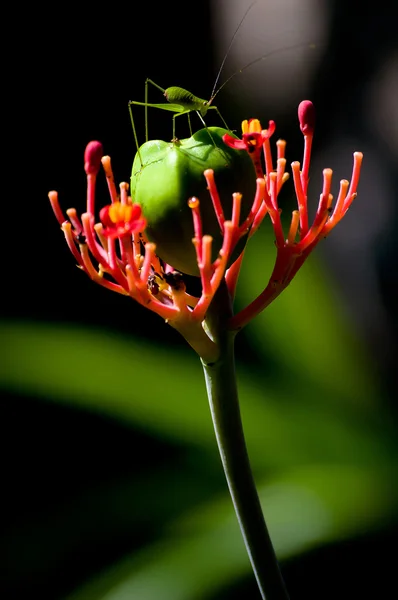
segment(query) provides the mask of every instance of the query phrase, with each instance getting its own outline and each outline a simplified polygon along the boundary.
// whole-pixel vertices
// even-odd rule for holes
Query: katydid
[[[165,89],[147,77],[145,84],[145,102],[131,101],[128,103],[133,132],[138,154],[140,156],[138,140],[132,110],[132,105],[139,105],[145,107],[145,141],[148,142],[148,124],[147,111],[148,107],[153,108],[157,108],[175,113],[173,116],[173,134],[172,141],[177,143],[178,139],[175,134],[175,120],[177,116],[187,115],[189,128],[192,137],[192,129],[190,119],[190,112],[196,112],[212,140],[211,134],[206,125],[204,118],[209,110],[212,109],[216,111],[225,128],[229,131],[231,131],[225,121],[217,107],[211,104],[217,95],[231,79],[256,63],[266,59],[282,50],[281,48],[268,52],[261,56],[251,61],[247,64],[234,72],[216,89],[220,76],[232,45],[239,30],[248,13],[258,1],[255,0],[246,10],[241,20],[232,37],[219,69],[213,88],[212,93],[209,100],[202,99],[185,89],[177,86],[172,86]],[[167,103],[148,103],[148,84],[152,85],[161,91],[167,100]],[[283,50],[289,50],[299,48],[307,45],[306,43],[299,43],[283,48]],[[308,44],[309,48],[315,48],[315,44]]]
[[[192,132],[189,114],[194,111],[197,113],[205,128],[207,129],[206,124],[203,118],[209,109],[214,109],[217,113],[227,130],[229,129],[221,114],[216,106],[211,106],[211,102],[213,101],[215,94],[208,101],[195,96],[190,92],[180,87],[174,86],[164,89],[150,79],[146,79],[145,86],[145,102],[129,101],[129,108],[135,139],[138,147],[137,139],[134,121],[131,108],[131,104],[145,106],[145,125],[146,141],[148,141],[147,114],[147,107],[156,108],[173,112],[173,141],[177,140],[175,133],[175,117],[183,115],[187,115],[191,136]],[[147,102],[148,90],[148,83],[162,91],[168,103],[153,104]]]
[[[148,130],[147,107],[156,108],[173,112],[173,134],[172,141],[176,143],[177,139],[175,133],[175,117],[187,114],[189,129],[192,137],[192,131],[190,119],[190,113],[195,111],[202,122],[210,137],[211,135],[207,127],[203,117],[205,117],[209,109],[215,110],[227,130],[230,131],[228,126],[217,107],[211,105],[215,97],[221,89],[223,85],[216,91],[216,87],[222,71],[223,67],[235,38],[244,20],[249,12],[258,1],[254,0],[249,6],[245,12],[232,37],[227,50],[220,67],[214,84],[211,96],[209,100],[201,99],[185,89],[176,86],[172,86],[164,89],[149,78],[145,80],[145,102],[131,101],[128,103],[135,142],[139,155],[139,147],[131,105],[140,105],[145,107],[145,141],[148,142]],[[168,103],[162,103],[158,104],[148,103],[148,83],[162,91]]]

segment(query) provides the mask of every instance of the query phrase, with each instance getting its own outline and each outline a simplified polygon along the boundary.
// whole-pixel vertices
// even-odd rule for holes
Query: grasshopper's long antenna
[[[227,50],[223,59],[216,78],[210,98],[211,102],[216,94],[214,94],[226,60],[229,54],[231,48],[238,32],[247,15],[249,12],[257,2],[257,0],[254,0],[250,5],[245,12],[234,33],[232,37]]]
[[[284,51],[296,49],[296,48],[307,47],[313,49],[317,46],[312,43],[299,43],[294,45],[275,49],[255,59],[236,71],[231,75],[227,79],[212,95],[211,100],[213,100],[216,96],[231,79],[256,63],[262,60],[264,60],[277,53]]]

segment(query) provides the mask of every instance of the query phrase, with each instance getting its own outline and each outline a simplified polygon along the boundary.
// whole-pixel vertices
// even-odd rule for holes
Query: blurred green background
[[[4,599],[39,597],[43,600],[224,600],[259,597],[229,499],[214,438],[199,360],[174,330],[130,300],[94,285],[76,268],[45,198],[49,189],[58,189],[62,206],[84,210],[83,148],[90,139],[100,139],[112,159],[118,181],[128,179],[135,150],[126,104],[129,99],[142,100],[145,76],[164,86],[179,85],[208,98],[224,51],[249,2],[210,1],[191,8],[189,19],[167,4],[125,8],[109,7],[109,12],[84,15],[65,6],[51,14],[32,7],[19,27],[24,53],[11,75],[11,95],[24,102],[26,119],[15,119],[16,132],[10,143],[10,156],[17,156],[15,180],[22,185],[5,233],[9,235],[3,278],[0,369],[2,442],[1,585]],[[286,51],[277,75],[283,86],[273,89],[272,57],[237,76],[217,98],[217,105],[235,129],[243,118],[276,119],[279,135],[288,139],[288,161],[301,159],[301,140],[296,117],[297,104],[306,96],[315,102],[318,114],[311,193],[313,211],[319,194],[322,167],[336,167],[335,194],[338,178],[350,176],[352,151],[364,151],[364,173],[358,197],[345,220],[317,250],[285,293],[237,338],[238,379],[247,444],[270,529],[292,599],[386,597],[394,583],[392,545],[397,543],[397,495],[396,270],[397,242],[392,233],[397,217],[396,199],[397,119],[389,68],[398,59],[389,7],[375,13],[348,1],[302,3],[297,23],[292,20],[293,2],[260,2],[251,10],[238,35],[225,76],[263,53],[301,41],[317,42],[312,56]],[[272,269],[274,253],[272,230],[267,221],[250,244],[238,288],[237,306],[243,306],[262,290]],[[168,139],[171,132],[170,112],[151,111],[150,136]],[[291,190],[281,198],[286,213],[293,207]],[[277,42],[270,40],[265,26],[281,29]],[[105,204],[105,183],[98,190]],[[290,63],[297,79],[286,71]],[[293,86],[283,95],[285,82]]]

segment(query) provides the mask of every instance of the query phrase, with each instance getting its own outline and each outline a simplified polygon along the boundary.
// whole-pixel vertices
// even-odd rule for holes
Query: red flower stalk
[[[202,224],[199,199],[191,198],[188,203],[192,210],[194,229],[193,243],[195,247],[202,286],[201,298],[197,298],[187,293],[181,276],[173,275],[173,267],[164,263],[156,254],[156,246],[148,241],[145,232],[146,222],[139,205],[134,203],[128,193],[128,183],[120,183],[120,192],[117,191],[109,156],[103,156],[102,145],[98,142],[89,142],[85,152],[84,163],[87,179],[86,210],[79,219],[76,209],[71,208],[66,211],[67,218],[60,207],[57,192],[50,192],[49,197],[53,210],[64,234],[68,245],[79,267],[95,282],[113,291],[129,296],[158,314],[187,337],[189,342],[201,353],[211,357],[214,344],[205,336],[202,325],[207,310],[225,274],[229,259],[240,237],[246,235],[264,195],[265,183],[263,179],[259,180],[251,214],[239,225],[241,194],[234,194],[232,221],[225,220],[221,204],[216,205],[218,196],[212,170],[207,170],[205,174],[223,234],[223,243],[216,260],[212,261],[212,238],[202,232]],[[95,188],[97,176],[101,163],[106,176],[111,203],[100,210],[98,223],[95,217]]]
[[[357,195],[357,190],[363,154],[355,151],[351,182],[341,180],[338,197],[334,209],[332,209],[333,197],[331,193],[332,169],[324,169],[323,176],[324,180],[317,211],[311,227],[309,225],[307,198],[310,159],[315,120],[315,113],[313,105],[310,101],[303,101],[299,106],[298,112],[300,127],[304,137],[304,152],[302,169],[299,161],[291,164],[298,209],[293,211],[289,230],[286,237],[281,222],[281,211],[278,205],[278,196],[283,185],[289,176],[285,171],[286,164],[285,153],[286,141],[280,140],[276,141],[277,151],[276,169],[273,164],[268,132],[272,129],[271,136],[274,131],[270,124],[269,131],[264,133],[262,148],[266,172],[259,172],[257,156],[255,164],[257,175],[261,174],[266,182],[266,193],[252,225],[250,235],[255,232],[264,215],[268,212],[275,233],[277,253],[274,268],[269,281],[263,292],[250,304],[231,319],[229,325],[232,330],[240,329],[264,309],[285,289],[319,241],[327,235],[344,216]],[[246,121],[243,125],[243,140],[235,140],[230,136],[224,136],[225,143],[236,148],[249,144]],[[240,264],[234,264],[234,274],[226,274],[230,289],[235,287]],[[256,149],[260,141],[257,133]],[[247,152],[252,156],[250,149],[246,147]]]
[[[362,153],[354,152],[354,164],[351,181],[341,180],[337,201],[333,210],[331,193],[332,169],[324,169],[324,181],[317,211],[311,227],[308,220],[307,195],[311,149],[314,127],[314,109],[311,102],[305,101],[299,105],[299,119],[304,138],[303,167],[298,161],[291,164],[298,207],[292,214],[291,224],[287,236],[283,231],[278,203],[279,192],[289,176],[286,172],[285,141],[277,140],[277,161],[274,169],[271,152],[270,139],[275,130],[274,122],[270,121],[268,130],[262,130],[259,120],[243,121],[241,141],[226,133],[222,140],[234,149],[247,151],[252,159],[256,173],[256,191],[249,214],[241,222],[240,209],[242,196],[238,193],[233,194],[231,221],[225,219],[213,171],[209,169],[204,171],[210,197],[223,237],[223,242],[216,259],[212,260],[212,238],[203,231],[199,198],[186,198],[193,215],[194,244],[202,287],[200,299],[185,292],[184,275],[178,274],[157,256],[155,244],[149,242],[145,233],[146,222],[139,205],[134,203],[128,193],[128,183],[121,183],[117,191],[109,157],[104,156],[100,142],[90,142],[85,150],[84,165],[87,177],[87,209],[79,218],[74,208],[67,209],[65,217],[59,205],[57,191],[49,192],[50,202],[71,251],[79,267],[93,280],[106,288],[131,297],[158,314],[182,333],[201,356],[212,357],[215,345],[205,333],[202,325],[211,302],[224,277],[231,297],[233,297],[244,252],[229,266],[231,256],[238,241],[243,237],[253,235],[268,212],[275,234],[277,251],[275,265],[269,282],[262,293],[250,304],[230,319],[227,328],[237,331],[272,302],[290,282],[315,246],[343,217],[356,196],[362,158]],[[111,203],[100,210],[98,222],[95,211],[95,194],[96,180],[101,164],[106,176]]]

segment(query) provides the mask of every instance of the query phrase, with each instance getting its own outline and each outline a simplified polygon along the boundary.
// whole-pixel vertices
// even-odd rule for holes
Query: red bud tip
[[[304,135],[313,135],[315,123],[315,111],[313,103],[310,101],[306,100],[301,102],[298,108],[298,116],[301,130]]]
[[[103,155],[103,147],[101,143],[97,141],[91,141],[87,146],[85,151],[84,158],[84,168],[87,175],[96,175],[100,169],[101,163],[101,159]]]

